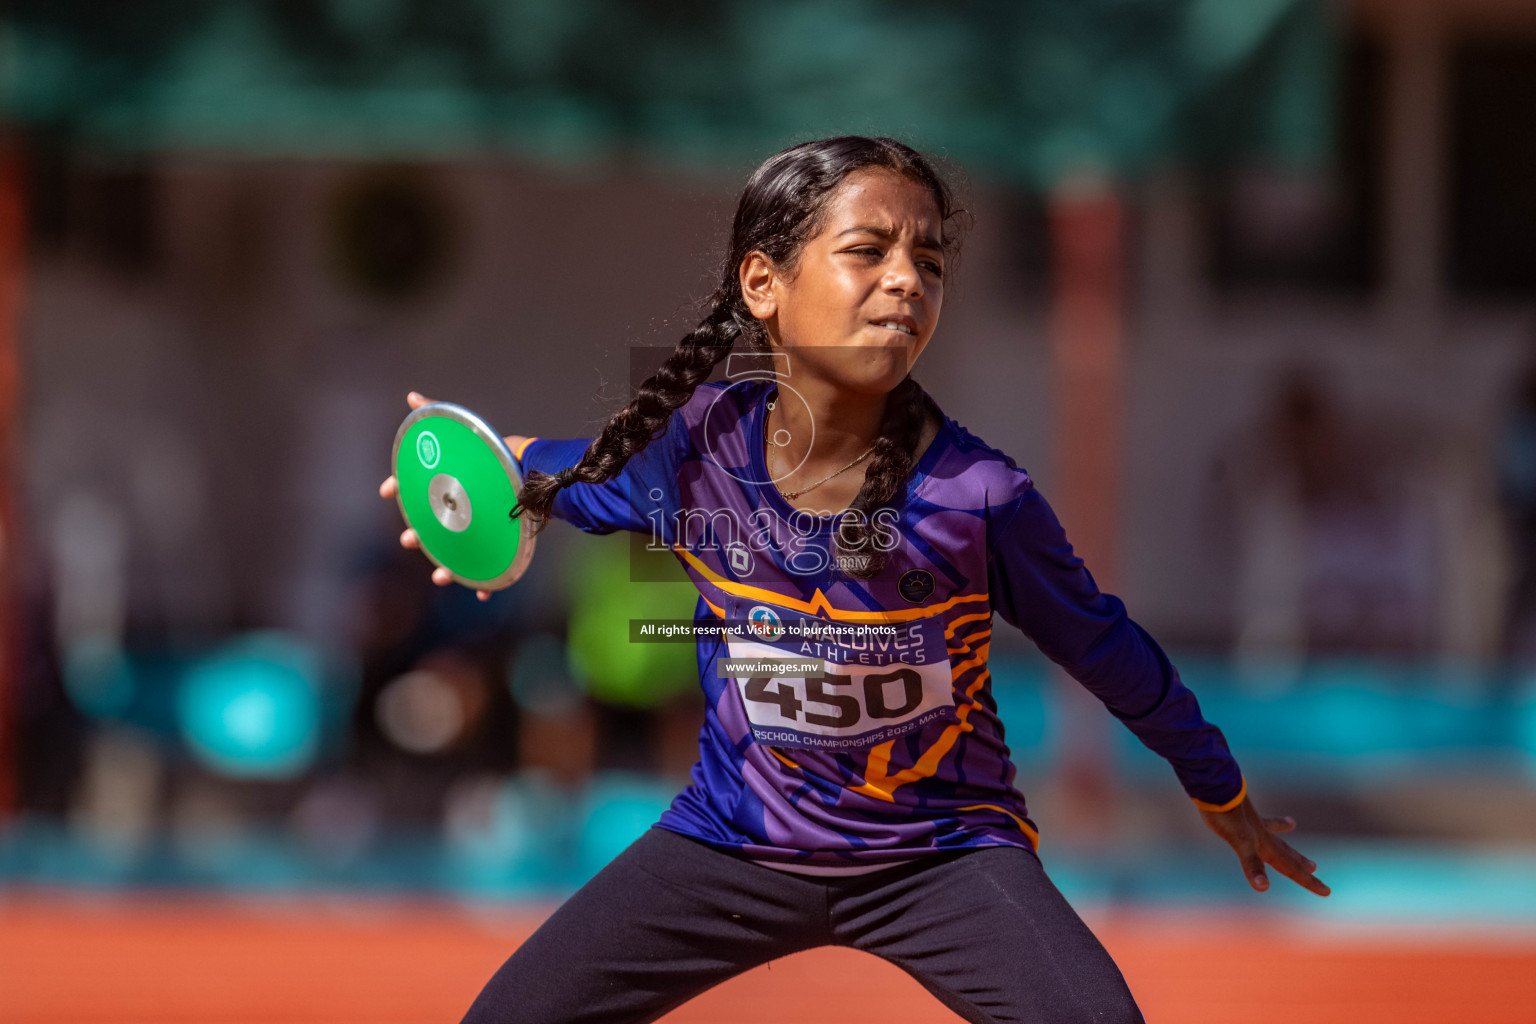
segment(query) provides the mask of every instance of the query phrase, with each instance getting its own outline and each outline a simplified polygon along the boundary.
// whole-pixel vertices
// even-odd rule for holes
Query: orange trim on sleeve
[[[1246,797],[1246,779],[1243,777],[1241,791],[1233,798],[1224,804],[1215,804],[1191,798],[1199,809],[1214,812],[1227,812],[1240,805]]]
[[[514,449],[513,448],[512,453],[517,460],[521,463],[523,459],[523,454],[527,446],[538,439],[537,437],[526,437],[523,442]]]

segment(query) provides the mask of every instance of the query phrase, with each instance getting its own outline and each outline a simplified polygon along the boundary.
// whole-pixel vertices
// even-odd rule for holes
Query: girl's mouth
[[[914,321],[906,317],[878,319],[870,322],[875,326],[890,330],[898,331],[911,336],[916,336],[916,326]]]

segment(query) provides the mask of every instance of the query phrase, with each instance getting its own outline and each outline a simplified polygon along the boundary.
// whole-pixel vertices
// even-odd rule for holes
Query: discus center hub
[[[471,502],[462,484],[457,478],[445,473],[438,473],[428,484],[428,495],[434,515],[443,527],[455,533],[466,531],[472,522],[473,514]]]

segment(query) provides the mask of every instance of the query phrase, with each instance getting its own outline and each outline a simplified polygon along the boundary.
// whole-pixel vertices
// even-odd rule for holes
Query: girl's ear
[[[777,273],[771,260],[762,251],[754,250],[744,258],[738,270],[740,284],[744,302],[749,312],[758,320],[769,320],[777,311],[777,301],[775,288]]]

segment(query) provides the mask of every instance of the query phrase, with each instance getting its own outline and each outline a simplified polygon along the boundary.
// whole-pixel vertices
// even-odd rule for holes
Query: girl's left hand
[[[1202,817],[1209,828],[1229,844],[1237,854],[1250,885],[1257,891],[1268,891],[1269,882],[1263,866],[1267,863],[1298,884],[1319,896],[1329,896],[1331,889],[1314,876],[1317,865],[1274,835],[1296,828],[1296,821],[1291,817],[1261,818],[1250,799],[1245,796],[1241,804],[1229,811],[1223,812],[1200,810]]]

